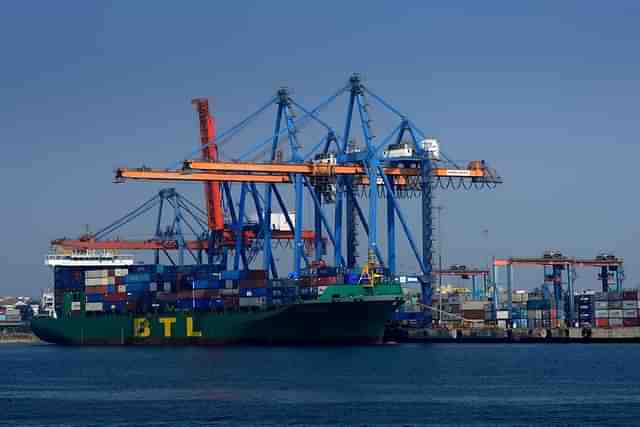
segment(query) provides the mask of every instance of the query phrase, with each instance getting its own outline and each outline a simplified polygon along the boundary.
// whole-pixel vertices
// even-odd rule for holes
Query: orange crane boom
[[[360,185],[369,185],[368,177],[363,166],[359,165],[333,165],[313,163],[294,164],[274,163],[228,162],[218,162],[187,160],[183,170],[167,170],[144,168],[133,169],[125,168],[119,168],[116,172],[116,181],[121,181],[125,179],[133,179],[157,181],[171,181],[204,182],[208,181],[221,182],[291,183],[290,174],[301,174],[307,176],[322,176],[355,175],[358,179]],[[481,178],[492,180],[497,179],[478,161],[472,161],[466,169],[433,168],[432,172],[434,176],[440,177]],[[385,175],[397,177],[394,184],[401,185],[407,183],[402,178],[419,176],[419,170],[415,168],[383,167]]]
[[[176,250],[178,247],[176,240],[160,240],[156,239],[144,240],[121,240],[117,239],[107,240],[85,239],[58,239],[51,242],[52,245],[71,249],[100,249],[123,250]],[[293,240],[293,232],[284,230],[272,230],[272,240]],[[228,247],[234,247],[236,243],[235,237],[232,231],[228,229],[223,232],[222,245]],[[208,248],[208,240],[191,240],[186,242],[186,246],[190,249],[195,250]],[[244,230],[242,238],[246,245],[258,238],[258,233],[253,230]],[[313,243],[315,236],[314,232],[310,230],[303,230],[302,235],[302,239],[307,244]]]

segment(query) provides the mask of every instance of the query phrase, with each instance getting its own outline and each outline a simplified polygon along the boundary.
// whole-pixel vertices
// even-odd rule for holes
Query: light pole
[[[486,254],[486,268],[488,272],[490,282],[492,281],[491,256],[491,251],[489,247],[489,229],[485,228],[482,232],[483,232],[485,242]],[[485,276],[484,287],[484,293],[483,297],[486,298],[488,289],[487,290],[488,284]]]
[[[442,259],[443,239],[443,235],[441,223],[441,213],[444,208],[445,207],[441,205],[439,205],[434,207],[437,213],[438,251],[438,268],[439,272],[438,277],[438,324],[441,325],[442,323],[442,276],[443,264]]]

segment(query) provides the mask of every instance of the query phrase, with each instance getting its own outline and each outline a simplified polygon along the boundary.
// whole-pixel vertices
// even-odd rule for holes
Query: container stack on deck
[[[299,289],[291,280],[268,281],[264,270],[247,271],[227,277],[211,265],[172,266],[154,265],[136,265],[120,268],[109,268],[55,267],[55,292],[56,312],[73,315],[84,312],[105,313],[137,313],[180,310],[214,311],[288,304],[296,301],[299,295],[309,294],[317,297],[323,290],[317,281]]]

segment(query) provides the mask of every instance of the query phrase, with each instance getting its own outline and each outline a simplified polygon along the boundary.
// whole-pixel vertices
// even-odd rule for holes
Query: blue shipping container
[[[242,297],[258,297],[269,296],[273,293],[271,288],[241,288],[243,289],[239,289],[241,298]]]
[[[349,273],[345,275],[345,283],[348,284],[356,284],[359,282],[361,275],[358,273]]]
[[[203,279],[196,279],[193,283],[193,289],[219,289],[224,288],[224,282],[219,280]]]
[[[138,273],[134,274],[129,274],[123,278],[123,283],[127,284],[129,283],[150,282],[151,280],[151,275],[148,273]]]
[[[271,290],[271,294],[275,297],[288,297],[295,296],[297,293],[297,287],[281,287],[279,288],[272,288]]]
[[[177,305],[179,309],[197,309],[204,310],[212,308],[212,300],[209,298],[203,299],[197,298],[192,299],[182,299],[177,301]]]
[[[244,277],[241,276],[244,276],[241,271],[222,271],[221,278],[223,280],[238,280]]]
[[[88,303],[95,302],[102,302],[104,299],[104,295],[100,294],[87,294],[86,297],[86,302],[90,302]]]
[[[127,284],[126,285],[126,292],[129,293],[144,293],[149,292],[149,283],[129,283]]]

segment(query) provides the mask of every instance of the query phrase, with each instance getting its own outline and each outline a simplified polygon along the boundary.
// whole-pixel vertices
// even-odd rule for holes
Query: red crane
[[[198,98],[191,101],[195,105],[198,113],[200,128],[200,138],[203,158],[207,161],[217,161],[218,157],[217,146],[214,141],[215,137],[215,121],[209,111],[209,104],[207,99]],[[219,182],[206,181],[204,185],[205,199],[207,208],[208,222],[209,229],[213,231],[222,231],[225,227],[220,186]]]

